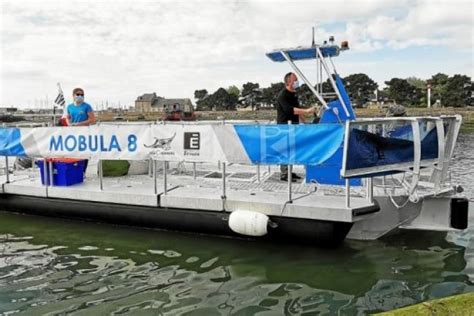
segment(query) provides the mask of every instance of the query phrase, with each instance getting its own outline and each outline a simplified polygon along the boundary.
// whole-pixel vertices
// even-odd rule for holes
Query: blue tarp
[[[21,143],[21,134],[20,129],[16,128],[0,128],[0,156],[26,156],[25,151]]]
[[[234,126],[244,148],[252,163],[273,164],[300,164],[305,165],[318,164],[323,162],[332,156],[343,143],[344,130],[344,126],[339,124],[289,125],[279,124],[281,125],[238,125]]]
[[[348,146],[348,155],[346,165],[346,171],[378,166],[382,166],[410,162],[414,161],[414,146],[413,141],[395,138],[389,138],[381,136],[361,130],[353,129],[350,134]],[[421,142],[421,160],[430,159],[434,159],[438,157],[438,146],[437,133],[436,129],[432,129]],[[390,172],[375,172],[371,175],[381,175],[395,173],[392,171]]]
[[[267,53],[267,57],[276,62],[281,62],[286,61],[284,57],[281,53],[281,51],[285,52],[289,55],[292,60],[300,60],[313,59],[317,58],[317,53],[315,47],[297,47],[299,48],[283,49]],[[334,57],[339,55],[339,47],[336,45],[329,45],[327,46],[321,46],[319,47],[324,58],[325,57]]]

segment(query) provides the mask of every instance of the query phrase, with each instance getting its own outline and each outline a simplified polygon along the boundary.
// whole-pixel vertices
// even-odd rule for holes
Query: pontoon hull
[[[118,204],[68,200],[67,199],[47,198],[8,194],[0,194],[0,209],[10,211],[28,214],[66,218],[71,218],[123,225],[211,234],[244,238],[251,238],[234,233],[228,226],[228,212],[221,212],[185,209],[174,209]],[[337,222],[307,219],[271,216],[271,221],[276,224],[274,228],[269,228],[267,236],[258,238],[270,239],[316,245],[322,247],[335,247],[342,243],[353,224],[349,222]]]

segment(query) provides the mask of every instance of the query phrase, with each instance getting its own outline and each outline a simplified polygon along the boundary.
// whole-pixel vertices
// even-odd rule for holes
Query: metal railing
[[[431,178],[435,192],[440,192],[448,177],[448,169],[454,149],[461,122],[461,116],[452,116],[419,118],[414,117],[371,119],[365,119],[346,122],[341,176],[347,178],[345,183],[346,205],[349,209],[351,204],[350,197],[351,191],[349,177],[363,177],[378,172],[395,171],[408,172],[413,175],[408,191],[411,195],[416,190],[420,177],[420,168],[425,167],[433,167],[433,172]],[[413,144],[414,150],[413,161],[401,163],[350,170],[346,169],[348,154],[348,144],[352,129],[364,126],[380,125],[385,126],[395,123],[410,124],[413,137]],[[421,142],[420,123],[432,123],[436,129],[438,141],[438,157],[434,159],[421,159]],[[53,185],[52,176],[52,163],[48,162],[43,169],[44,174],[46,195],[48,195],[48,186]],[[288,164],[288,202],[293,201],[292,178],[293,165]],[[163,161],[163,194],[168,194],[168,161]],[[157,160],[150,159],[153,175],[154,193],[158,195],[157,172]],[[227,165],[222,161],[222,198],[225,199],[227,195],[226,174]],[[373,182],[371,178],[365,182],[366,188],[366,197],[368,201],[373,202]],[[99,159],[99,181],[100,191],[104,190],[102,163]],[[6,164],[5,169],[6,181],[10,182],[10,172],[8,166],[8,157],[5,157]],[[261,165],[256,163],[256,181],[261,182],[260,170]],[[193,164],[193,180],[197,177],[196,162],[188,161]],[[47,179],[48,169],[50,180]],[[227,124],[222,121],[217,124]]]
[[[451,160],[462,120],[462,118],[459,114],[454,116],[430,117],[407,117],[364,119],[353,121],[346,121],[341,176],[346,178],[346,206],[350,207],[350,185],[349,178],[356,177],[367,177],[366,186],[366,196],[369,201],[373,201],[373,182],[372,178],[374,174],[394,171],[409,173],[413,176],[407,192],[409,196],[413,195],[419,184],[421,168],[432,168],[432,172],[430,180],[433,184],[433,194],[436,195],[443,191],[443,186],[449,186],[448,179],[448,170]],[[380,125],[384,127],[395,123],[409,124],[411,127],[411,132],[413,144],[413,161],[398,163],[347,170],[347,162],[350,155],[348,145],[351,132],[354,128],[366,127],[372,125]],[[437,134],[438,150],[437,158],[431,159],[422,159],[421,139],[420,124],[424,124],[429,123],[433,124]]]

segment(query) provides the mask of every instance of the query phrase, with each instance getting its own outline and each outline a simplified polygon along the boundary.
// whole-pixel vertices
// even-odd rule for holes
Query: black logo
[[[199,150],[200,148],[200,133],[198,132],[185,132],[184,135],[184,149],[187,150]]]

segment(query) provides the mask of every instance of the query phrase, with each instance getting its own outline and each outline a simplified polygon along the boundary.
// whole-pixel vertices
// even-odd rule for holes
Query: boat
[[[168,121],[194,121],[196,120],[196,116],[194,112],[195,111],[185,111],[181,105],[182,104],[176,103],[175,104],[169,105],[165,105],[164,107],[164,111],[163,120]]]
[[[287,62],[300,79],[306,83],[324,110],[317,124],[279,124],[250,121],[111,122],[85,127],[53,128],[0,128],[0,156],[5,156],[6,166],[10,157],[90,159],[89,171],[96,164],[99,172],[89,174],[84,182],[69,186],[55,186],[55,165],[45,161],[40,173],[37,169],[11,172],[8,167],[0,178],[0,210],[163,229],[212,234],[254,239],[266,239],[333,247],[340,245],[345,239],[372,240],[404,230],[454,231],[467,229],[468,201],[462,194],[462,189],[450,180],[449,169],[461,123],[461,116],[356,118],[350,99],[332,59],[349,49],[347,41],[337,45],[331,40],[320,45],[273,50],[265,55],[273,62]],[[103,177],[102,160],[147,161],[148,174],[133,174],[111,178]],[[295,63],[304,60],[316,62],[317,84],[311,83]],[[283,164],[288,165],[288,182],[279,181],[279,167]],[[323,75],[328,78],[333,90],[329,92],[322,90]],[[293,173],[306,176],[293,183]]]

